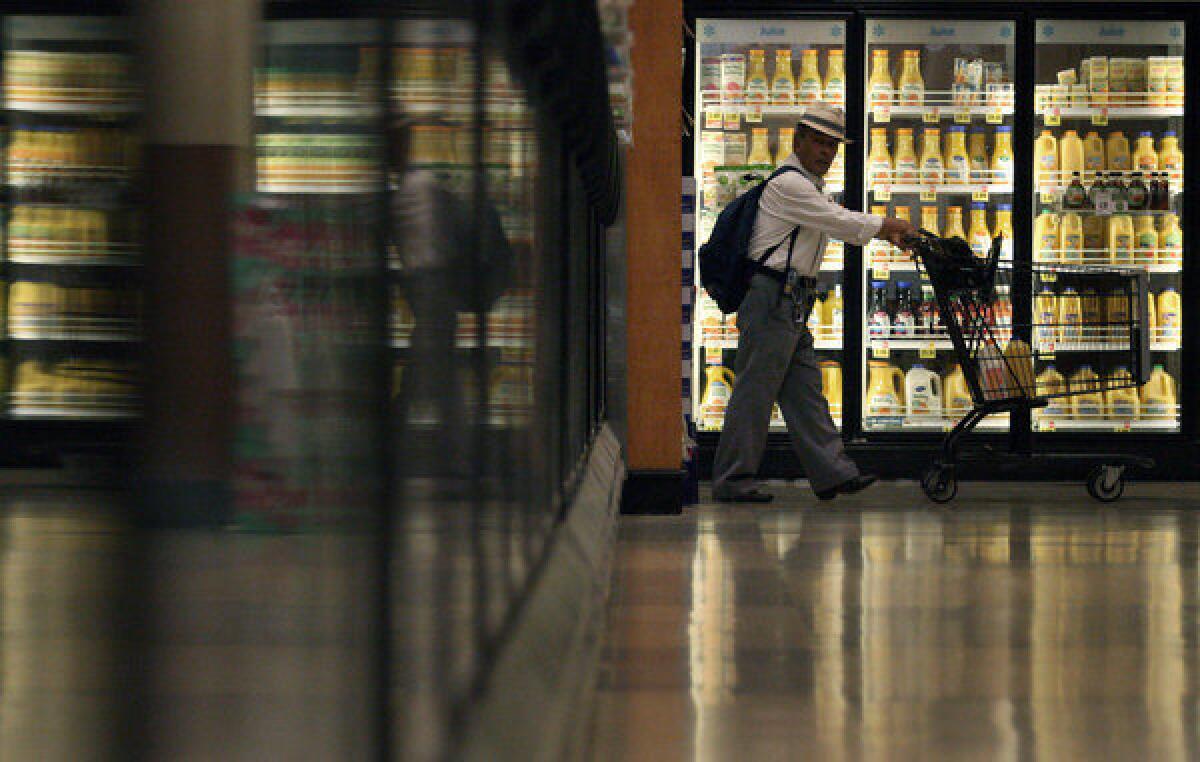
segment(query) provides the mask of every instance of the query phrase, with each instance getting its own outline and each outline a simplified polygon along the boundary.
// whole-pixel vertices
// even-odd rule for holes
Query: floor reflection
[[[1142,485],[1115,508],[1099,507],[1074,486],[990,485],[958,500],[951,510],[931,509],[915,485],[886,485],[837,504],[837,510],[818,510],[805,490],[789,491],[785,500],[767,508],[704,504],[680,518],[623,519],[605,660],[596,708],[595,760],[753,760],[1112,759],[1187,760],[1200,756],[1197,620],[1200,587],[1197,564],[1199,488]]]

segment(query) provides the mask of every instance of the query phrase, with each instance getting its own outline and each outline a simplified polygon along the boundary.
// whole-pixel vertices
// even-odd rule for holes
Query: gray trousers
[[[740,335],[735,366],[735,380],[713,464],[713,494],[734,494],[752,487],[765,451],[773,404],[778,401],[794,449],[814,490],[829,489],[859,474],[856,464],[848,458],[821,389],[821,377],[815,354],[813,337],[802,320],[796,321],[796,303],[804,304],[810,295],[803,287],[779,299],[782,284],[761,274],[754,276],[736,319]]]

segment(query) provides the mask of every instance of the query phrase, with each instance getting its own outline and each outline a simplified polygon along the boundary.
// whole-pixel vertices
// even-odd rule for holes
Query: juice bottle
[[[896,139],[895,164],[895,182],[905,184],[916,184],[920,179],[919,164],[914,145],[913,130],[909,128],[898,128]]]
[[[820,100],[823,89],[823,85],[818,68],[818,51],[812,47],[804,50],[802,54],[799,81],[797,85],[797,101],[802,104],[809,104]]]
[[[1108,239],[1109,259],[1112,264],[1119,265],[1128,265],[1134,262],[1134,229],[1132,221],[1128,214],[1116,214],[1109,217],[1108,230]]]
[[[939,230],[939,208],[935,206],[922,206],[921,213],[921,228],[935,235],[940,235]]]
[[[1014,242],[1014,236],[1012,224],[1012,209],[1011,204],[998,204],[995,211],[996,223],[994,235],[1001,237],[1000,259],[1006,261],[1013,260]]]
[[[995,330],[1003,339],[1011,338],[1013,315],[1013,309],[1010,297],[1010,285],[996,285],[997,299],[993,307],[993,313]]]
[[[1161,140],[1158,155],[1158,168],[1168,174],[1168,179],[1177,184],[1182,181],[1183,161],[1183,154],[1179,148],[1177,135],[1175,131],[1166,131]]]
[[[1061,262],[1076,264],[1083,262],[1083,224],[1080,215],[1074,212],[1067,212],[1062,215],[1059,227],[1059,255]]]
[[[786,105],[796,103],[796,82],[792,72],[792,53],[790,48],[780,48],[776,50],[774,74],[771,84],[771,99],[773,103]]]
[[[1063,208],[1078,209],[1086,208],[1088,204],[1088,197],[1087,192],[1083,185],[1080,171],[1072,171],[1070,177],[1069,183],[1066,187],[1063,194],[1062,203]]]
[[[1106,141],[1105,150],[1108,164],[1107,169],[1111,172],[1125,172],[1131,170],[1131,160],[1129,144],[1123,132],[1118,130],[1110,133]]]
[[[1139,210],[1149,208],[1149,195],[1147,187],[1143,181],[1141,171],[1135,171],[1127,189],[1127,193],[1128,205],[1130,210]]]
[[[1158,338],[1159,325],[1157,317],[1156,299],[1152,293],[1148,293],[1147,304],[1147,327],[1152,336],[1152,341]],[[1127,314],[1129,311],[1127,306],[1126,308]]]
[[[751,149],[747,160],[747,164],[754,165],[772,165],[772,158],[769,150],[768,139],[768,129],[764,127],[762,128],[752,128]]]
[[[834,338],[842,336],[844,325],[844,302],[841,284],[835,284],[833,293],[827,299],[826,309],[827,313],[827,322]]]
[[[1152,214],[1143,214],[1138,216],[1135,234],[1135,259],[1138,264],[1154,264],[1157,260],[1157,251],[1159,239],[1159,234]]]
[[[1128,368],[1120,366],[1111,371],[1107,380],[1108,389],[1105,394],[1105,401],[1109,418],[1115,420],[1133,420],[1140,417],[1140,402],[1139,395]]]
[[[844,183],[845,144],[839,144],[838,149],[827,173],[828,180],[832,183]]]
[[[924,81],[920,72],[920,50],[904,50],[902,70],[898,83],[899,97],[899,102],[905,105],[922,105],[924,101]]]
[[[868,88],[870,95],[870,106],[874,108],[881,105],[887,105],[892,103],[894,86],[889,67],[888,50],[883,48],[877,48],[872,53],[872,71],[869,79]]]
[[[868,416],[904,415],[905,377],[903,371],[894,365],[880,360],[871,360],[868,364],[869,371],[868,375],[869,379],[867,392],[866,411]]]
[[[944,184],[945,177],[940,138],[940,130],[936,128],[926,128],[923,132],[923,148],[920,158],[921,180],[922,184],[929,185]]]
[[[1081,292],[1081,306],[1082,334],[1084,339],[1098,339],[1107,333],[1102,326],[1105,316],[1102,302],[1097,291],[1092,288],[1084,288]]]
[[[968,158],[970,169],[970,182],[977,183],[987,183],[989,176],[989,158],[986,143],[986,133],[981,129],[975,128],[970,131],[968,139]]]
[[[1057,341],[1057,296],[1047,283],[1043,285],[1035,297],[1033,310],[1035,331],[1035,337],[1039,343]]]
[[[868,175],[872,184],[887,184],[892,182],[893,170],[893,163],[889,152],[886,128],[876,128],[870,129],[871,141],[871,148],[868,160]]]
[[[1059,142],[1060,157],[1059,162],[1059,169],[1064,180],[1071,177],[1073,173],[1083,171],[1085,166],[1084,155],[1084,144],[1075,130],[1067,130]]]
[[[960,366],[955,364],[944,378],[944,398],[945,414],[947,418],[956,419],[962,417],[973,407],[973,403],[968,386]]]
[[[975,256],[982,259],[987,258],[991,247],[992,237],[987,225],[987,216],[986,203],[976,202],[971,204],[970,217],[970,225],[968,233],[968,242]]]
[[[1163,341],[1174,343],[1180,339],[1182,323],[1181,308],[1181,301],[1178,292],[1172,287],[1166,287],[1157,297],[1157,325],[1159,334]]]
[[[1043,129],[1035,144],[1035,164],[1037,171],[1037,187],[1055,187],[1060,185],[1058,141],[1049,129]]]
[[[943,328],[940,323],[940,316],[932,284],[921,284],[922,300],[918,308],[918,333],[929,336],[942,332]]]
[[[886,281],[871,281],[872,290],[868,310],[868,333],[871,338],[887,339],[891,331],[891,316],[886,303]]]
[[[1008,185],[1013,183],[1013,155],[1011,138],[1012,126],[1000,126],[996,128],[992,160],[992,178],[990,182],[1001,185]]]
[[[1070,384],[1073,394],[1070,398],[1072,415],[1077,419],[1096,421],[1102,416],[1103,396],[1099,389],[1099,378],[1089,365],[1084,364],[1070,377]]]
[[[1106,169],[1105,147],[1103,139],[1094,130],[1088,132],[1083,140],[1084,150],[1084,171],[1083,178],[1086,183],[1091,184],[1094,180],[1096,173]]]
[[[822,393],[826,400],[832,415],[836,418],[840,416],[842,411],[842,381],[841,368],[838,362],[829,360],[819,362],[822,381]]]
[[[946,214],[946,222],[942,232],[943,237],[948,238],[956,237],[966,240],[967,236],[963,228],[963,214],[962,207],[958,206],[947,206],[945,210]]]
[[[1168,264],[1178,264],[1182,262],[1183,246],[1183,238],[1177,215],[1170,213],[1162,215],[1158,244],[1158,262]]]
[[[1058,214],[1047,211],[1040,213],[1035,222],[1033,261],[1038,262],[1055,262],[1060,260],[1060,227]]]
[[[1137,139],[1132,157],[1132,170],[1147,172],[1153,172],[1158,170],[1158,155],[1154,147],[1153,133],[1149,131],[1141,131]]]
[[[845,102],[845,77],[844,52],[840,47],[828,50],[827,66],[825,80],[824,100],[831,105],[840,106]]]
[[[1141,409],[1143,418],[1152,419],[1168,419],[1174,417],[1177,403],[1175,382],[1165,370],[1161,364],[1154,364],[1149,380],[1141,389]]]
[[[910,416],[921,416],[925,417],[934,416],[940,417],[943,411],[942,388],[941,378],[934,372],[918,362],[913,364],[906,376],[905,384],[906,390],[906,408]]]
[[[765,67],[765,52],[760,49],[749,50],[744,95],[746,105],[764,105],[769,102],[770,90]]]
[[[780,127],[778,135],[776,153],[774,159],[774,164],[778,166],[785,162],[793,152],[794,134],[794,127]]]
[[[911,281],[898,281],[897,286],[897,300],[894,317],[891,324],[892,336],[905,337],[914,335],[916,324],[916,315],[911,288]]]
[[[970,161],[966,143],[966,127],[956,125],[949,127],[947,134],[947,143],[944,161],[946,184],[965,184],[970,182]]]
[[[1081,339],[1082,311],[1082,305],[1078,294],[1074,288],[1067,286],[1058,297],[1058,306],[1057,317],[1059,340],[1066,342],[1076,342]]]

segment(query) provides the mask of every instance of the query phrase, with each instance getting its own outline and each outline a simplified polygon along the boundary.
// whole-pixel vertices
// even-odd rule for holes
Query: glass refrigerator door
[[[906,218],[935,235],[964,237],[981,256],[989,249],[993,235],[1004,237],[1003,259],[1012,261],[1013,105],[1014,21],[966,21],[867,19],[866,108],[865,209],[873,213]],[[863,429],[867,431],[947,430],[972,407],[970,393],[928,285],[909,256],[888,244],[876,240],[864,250],[865,287]],[[995,311],[998,323],[1011,319],[1011,303],[1005,287],[1000,286]],[[1008,428],[1007,414],[983,420],[978,428]]]
[[[122,19],[101,17],[13,16],[5,20],[4,92],[9,124],[6,161],[6,276],[8,280],[6,366],[12,373],[7,409],[10,417],[22,419],[110,420],[137,417],[137,361],[140,336],[140,218],[135,191],[142,152],[138,134],[142,98],[134,79],[128,29]]]
[[[765,178],[791,154],[794,126],[808,103],[819,99],[842,106],[845,98],[845,23],[840,21],[702,20],[697,20],[698,42],[695,98],[698,136],[695,142],[695,171],[698,194],[696,247],[706,241],[718,214],[734,197]],[[693,320],[692,387],[700,392],[692,401],[692,417],[700,431],[716,431],[722,428],[725,405],[733,385],[737,339],[736,315],[724,315],[696,282],[697,301]],[[843,242],[831,240],[825,252],[819,279],[821,292],[809,319],[818,352],[825,394],[836,424],[841,425],[843,322]],[[840,203],[844,189],[844,154],[839,154],[826,177],[826,193]],[[782,417],[777,407],[771,421],[772,429],[785,429]]]
[[[1142,375],[1150,380],[1139,389],[1120,389],[1061,398],[1033,415],[1038,431],[1179,431],[1177,385],[1182,365],[1181,353],[1183,240],[1180,226],[1183,214],[1184,23],[1178,21],[1038,20],[1036,36],[1034,250],[1034,264],[1139,268],[1148,271],[1150,360]],[[1096,292],[1068,293],[1068,286],[1034,277],[1035,323],[1051,326],[1038,330],[1038,389],[1082,389],[1092,378],[1096,387],[1121,386],[1107,381],[1138,373],[1140,361],[1125,341],[1114,341],[1128,319],[1117,313],[1121,300]]]

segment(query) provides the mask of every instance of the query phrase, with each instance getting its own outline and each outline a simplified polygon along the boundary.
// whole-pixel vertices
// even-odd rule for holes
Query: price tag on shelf
[[[748,106],[746,113],[745,120],[748,124],[753,123],[761,123],[763,117],[762,106]]]
[[[1109,116],[1107,107],[1099,107],[1091,114],[1091,123],[1096,126],[1107,126],[1109,122]]]
[[[1056,194],[1050,190],[1041,190],[1038,192],[1041,203],[1046,204],[1052,204],[1056,203]]]
[[[1125,433],[1130,432],[1132,428],[1130,420],[1125,420],[1116,424],[1113,428],[1114,432],[1121,433]]]
[[[926,107],[922,115],[923,123],[938,123],[940,119],[940,111],[938,107],[934,106],[935,107]]]
[[[972,195],[972,200],[975,202],[987,202],[989,199],[989,192],[987,186],[979,187],[973,190]]]
[[[931,189],[923,189],[920,193],[920,201],[925,202],[936,202],[937,198],[937,194],[935,190]]]
[[[1051,283],[1056,282],[1057,278],[1057,274],[1054,270],[1050,270],[1041,273],[1040,278],[1043,282],[1047,282]]]
[[[922,343],[919,349],[919,357],[922,359],[935,359],[937,355],[936,345],[933,341]]]
[[[997,108],[988,111],[985,118],[986,123],[991,124],[1003,124],[1003,112]]]
[[[890,348],[887,340],[874,340],[872,343],[872,355],[877,358],[885,359],[890,357]]]
[[[957,124],[969,124],[971,121],[971,114],[969,110],[960,110],[955,112],[954,117],[954,122]]]
[[[1059,126],[1061,123],[1061,112],[1059,107],[1051,107],[1044,113],[1044,124],[1047,126]]]
[[[741,126],[740,117],[739,113],[735,111],[728,111],[724,113],[724,130],[739,130]]]
[[[872,269],[873,274],[877,277],[886,279],[889,275],[890,271],[890,264],[887,260],[879,259],[873,262]]]
[[[942,432],[951,432],[954,428],[956,424],[955,422],[943,421],[942,426]]]
[[[705,346],[705,363],[708,365],[721,365],[723,361],[722,349],[718,346]]]
[[[714,130],[721,130],[724,124],[724,114],[719,110],[706,111],[705,118],[705,129]]]
[[[873,120],[878,123],[890,123],[891,119],[891,108],[890,104],[880,104],[873,107]]]
[[[880,187],[874,190],[873,194],[875,201],[884,201],[882,202],[890,201],[892,196],[890,187],[884,186],[885,187]]]

